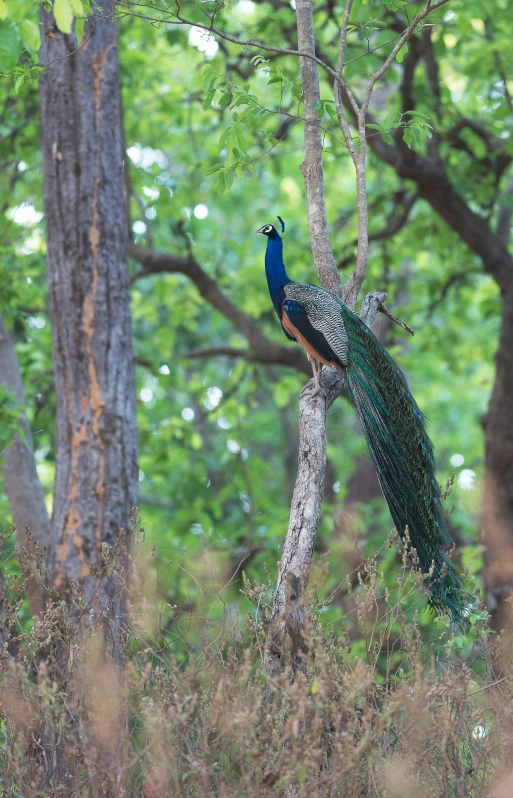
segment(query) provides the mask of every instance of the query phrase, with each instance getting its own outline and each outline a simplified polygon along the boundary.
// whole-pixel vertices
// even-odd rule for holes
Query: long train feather
[[[346,369],[348,391],[357,411],[382,490],[398,532],[404,541],[409,537],[408,547],[415,550],[418,567],[426,577],[425,584],[430,594],[430,604],[435,611],[448,612],[453,622],[463,627],[467,625],[465,618],[471,606],[471,599],[463,590],[462,579],[451,563],[445,551],[453,543],[445,525],[440,488],[436,479],[432,444],[426,431],[424,418],[408,388],[405,378],[388,353],[370,330],[347,306],[340,302],[342,318],[349,341],[348,363]]]

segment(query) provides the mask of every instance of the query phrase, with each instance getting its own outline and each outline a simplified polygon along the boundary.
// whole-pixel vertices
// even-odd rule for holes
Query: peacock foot
[[[317,396],[325,396],[324,388],[322,382],[311,379],[302,389],[300,393],[300,399],[307,398],[311,399]]]

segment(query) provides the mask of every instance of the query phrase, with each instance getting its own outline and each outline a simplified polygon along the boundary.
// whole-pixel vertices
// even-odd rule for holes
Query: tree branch
[[[242,359],[249,362],[262,363],[268,365],[292,366],[308,376],[311,376],[311,369],[306,358],[302,356],[289,363],[288,357],[285,361],[283,357],[283,352],[293,351],[275,344],[269,340],[269,346],[255,347],[244,349],[225,347],[215,347],[204,349],[194,350],[183,353],[180,357],[186,359],[206,359],[214,357],[223,356]],[[301,354],[299,350],[295,349],[297,354]]]
[[[513,261],[506,247],[484,218],[472,210],[465,200],[458,194],[450,180],[440,158],[426,157],[403,146],[386,145],[381,136],[368,136],[369,145],[378,158],[392,167],[400,178],[413,180],[417,185],[419,197],[426,200],[437,213],[482,260],[484,268],[495,279],[502,291],[506,290],[510,284],[513,274]],[[348,99],[343,97],[344,106],[351,111]],[[373,118],[368,114],[366,119],[370,122]]]
[[[511,177],[499,201],[499,208],[497,224],[497,235],[504,247],[508,248],[511,235],[511,227],[513,211],[513,177]]]
[[[466,280],[471,275],[481,274],[481,269],[475,268],[471,268],[465,270],[453,273],[445,282],[442,287],[438,296],[430,304],[427,310],[427,316],[429,316],[435,309],[438,305],[444,301],[449,291],[452,287],[460,282]]]
[[[462,130],[469,129],[481,138],[489,153],[493,154],[506,149],[506,141],[496,136],[485,128],[481,123],[476,120],[465,117],[461,117],[445,135],[445,141],[454,141]]]
[[[179,13],[168,12],[167,16],[156,17],[137,13],[130,9],[129,4],[126,0],[115,0],[115,6],[128,9],[124,12],[115,11],[117,19],[128,16],[144,19],[159,24],[188,25],[198,28],[243,48],[253,48],[281,55],[290,55],[311,60],[322,68],[335,80],[341,79],[328,64],[318,57],[309,49],[301,49],[296,50],[268,45],[258,41],[238,39],[215,26],[213,17],[208,25],[195,20],[183,18]]]
[[[308,215],[308,227],[312,252],[321,286],[341,297],[341,282],[331,247],[327,223],[322,156],[322,140],[318,117],[312,107],[320,100],[320,91],[318,74],[315,59],[315,42],[313,26],[313,16],[311,0],[297,0],[296,6],[298,41],[298,48],[310,56],[300,58],[300,68],[304,99],[304,113],[305,119],[304,134],[305,157],[301,169],[305,183]]]
[[[382,241],[394,236],[398,232],[405,226],[409,218],[410,213],[418,197],[418,193],[412,193],[404,199],[404,192],[398,192],[399,196],[395,197],[395,207],[386,224],[382,228],[368,235],[369,242]],[[354,258],[353,253],[345,256],[337,263],[338,269],[343,269],[352,262]],[[359,239],[354,239],[350,248],[356,247]],[[395,213],[396,207],[400,204],[401,209],[399,214]]]
[[[445,4],[450,0],[438,0],[434,3],[428,0],[425,9],[417,14],[411,23],[405,30],[402,35],[381,67],[371,76],[362,103],[361,110],[364,114],[367,111],[372,93],[373,88],[377,81],[381,79],[388,70],[395,59],[402,46],[409,40],[418,24],[431,13]]]

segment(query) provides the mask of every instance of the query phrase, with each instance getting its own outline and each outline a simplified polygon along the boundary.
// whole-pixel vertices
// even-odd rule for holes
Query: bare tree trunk
[[[111,0],[99,0],[84,32],[85,45],[78,51],[76,37],[59,32],[52,14],[41,7],[42,35],[41,62],[49,64],[40,81],[40,91],[49,300],[56,396],[56,474],[51,532],[52,544],[48,566],[54,587],[64,596],[70,594],[71,580],[80,584],[104,630],[97,674],[89,689],[107,682],[112,663],[123,663],[126,634],[124,570],[109,567],[104,571],[106,548],[115,544],[123,527],[127,531],[132,509],[137,503],[138,465],[135,383],[127,256],[128,235],[123,172],[122,128],[119,85],[118,26],[110,17]],[[108,740],[97,734],[94,723],[89,730],[90,778],[95,796],[123,795],[126,787],[125,744],[125,704],[122,672],[113,671],[117,697],[108,696],[91,710],[96,717],[111,702]],[[69,762],[59,762],[55,780],[68,775]],[[92,676],[86,669],[84,683]]]
[[[511,635],[513,631],[513,613],[510,598],[513,593],[513,272],[512,268],[511,287],[503,296],[502,325],[496,357],[496,378],[487,414],[483,422],[485,437],[485,485],[482,514],[482,540],[486,547],[486,554],[484,574],[486,604],[491,614],[491,624],[496,631],[505,630]]]
[[[300,58],[301,81],[304,95],[304,111],[305,121],[304,130],[305,158],[301,167],[307,195],[308,227],[312,253],[321,285],[336,294],[341,296],[341,282],[331,247],[327,223],[323,167],[322,162],[322,134],[320,120],[313,107],[320,99],[320,91],[317,64],[310,58]],[[315,41],[313,21],[313,12],[311,0],[297,0],[296,7],[298,42],[298,50],[315,56]]]
[[[37,473],[33,452],[29,426],[26,416],[23,412],[18,422],[23,432],[23,439],[16,433],[13,442],[3,453],[3,463],[2,467],[5,489],[14,524],[17,530],[16,539],[19,549],[24,546],[26,539],[26,530],[29,530],[42,549],[51,545],[50,522],[41,485]],[[15,351],[12,333],[6,331],[0,313],[0,383],[3,388],[12,392],[19,406],[23,408],[25,404],[23,386]],[[27,596],[32,614],[37,616],[42,606],[42,591],[36,579],[28,575]]]
[[[102,545],[113,546],[122,527],[127,527],[132,507],[136,505],[138,473],[134,367],[127,264],[127,235],[119,85],[118,26],[109,18],[110,0],[98,3],[94,21],[86,25],[87,45],[76,53],[76,37],[58,32],[52,13],[41,10],[43,46],[42,61],[50,66],[42,76],[40,86],[49,295],[56,393],[56,476],[52,522],[52,557],[49,568],[56,587],[65,592],[69,576],[83,584],[89,597],[96,590],[102,609],[108,608],[111,641],[116,657],[120,654],[123,612],[115,575],[103,578],[100,585],[94,571],[102,566]],[[53,27],[54,35],[48,39],[45,31]]]

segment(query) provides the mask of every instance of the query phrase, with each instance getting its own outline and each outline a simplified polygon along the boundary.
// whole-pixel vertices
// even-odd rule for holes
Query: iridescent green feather
[[[426,431],[424,418],[408,388],[405,378],[388,353],[369,329],[347,306],[340,302],[341,313],[348,340],[348,364],[346,370],[348,392],[354,403],[377,473],[379,481],[397,530],[405,542],[407,528],[409,538],[408,549],[415,549],[417,567],[427,576],[425,582],[430,594],[430,604],[437,612],[447,612],[455,624],[466,627],[465,617],[472,601],[463,590],[462,579],[451,563],[445,551],[453,544],[445,524],[440,489],[436,479],[433,448]]]

